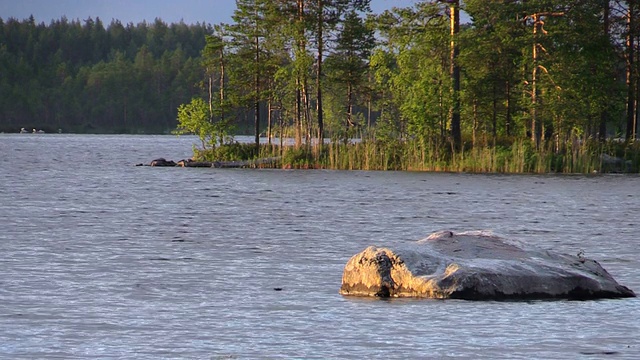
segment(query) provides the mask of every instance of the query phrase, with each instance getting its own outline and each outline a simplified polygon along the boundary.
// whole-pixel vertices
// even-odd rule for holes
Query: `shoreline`
[[[466,173],[509,174],[561,174],[640,173],[640,147],[635,144],[603,143],[591,143],[579,144],[566,151],[555,151],[550,147],[535,149],[526,141],[503,145],[470,147],[457,152],[441,147],[429,147],[416,142],[384,142],[371,140],[344,144],[335,142],[321,146],[305,145],[288,145],[262,144],[258,147],[253,143],[240,143],[236,142],[199,149],[194,148],[192,158],[175,162],[161,158],[156,159],[147,165],[156,166],[207,167],[220,168],[249,168],[359,170]]]

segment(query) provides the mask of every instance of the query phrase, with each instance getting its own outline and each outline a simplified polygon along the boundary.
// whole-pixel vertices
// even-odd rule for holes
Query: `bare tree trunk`
[[[560,143],[562,124],[562,117],[558,116],[556,118],[556,122],[555,141],[555,153],[559,153],[561,151],[560,147],[561,143]]]
[[[300,85],[301,82],[298,73],[296,80],[296,87],[297,87],[296,91],[295,114],[295,143],[296,147],[301,147],[302,127],[302,105]]]
[[[213,75],[207,67],[207,71],[209,74],[207,81],[208,79],[208,94],[209,114],[210,116],[209,121],[213,120],[212,119],[213,113],[213,85],[212,87],[213,81]]]
[[[459,7],[459,0],[451,1],[450,11],[451,19],[450,31],[451,29],[450,70],[452,85],[452,95],[451,126],[451,132],[455,149],[460,151],[461,145],[461,135],[460,112],[460,98],[459,94],[460,90],[460,69],[458,62],[459,48],[457,42],[457,38],[459,31],[460,20]]]
[[[272,102],[271,97],[269,97],[268,102],[268,112],[267,116],[268,118],[267,131],[268,145],[271,146],[271,141],[272,121]]]
[[[537,48],[538,50],[537,36],[539,24],[539,14],[533,14],[533,19],[534,23],[533,28],[533,37],[532,58],[533,62],[532,79],[531,102],[532,107],[531,112],[531,140],[536,147],[538,146],[538,142],[537,119],[537,81],[538,59],[538,55]]]
[[[372,91],[369,90],[367,95],[367,130],[368,134],[371,127],[371,115],[372,109],[371,111],[372,103]],[[371,77],[371,72],[369,69],[368,74],[368,79],[370,85],[372,80]]]
[[[440,131],[439,137],[440,143],[445,141],[446,139],[446,123],[444,107],[444,94],[442,83],[442,81],[439,81],[438,86],[439,103],[438,110],[439,108]]]
[[[296,147],[300,147],[302,143],[303,122],[302,118],[303,112],[303,89],[307,86],[303,78],[303,74],[298,70],[296,77],[296,130]],[[306,48],[304,37],[304,30],[302,25],[304,22],[304,0],[297,0],[297,12],[298,17],[297,20],[299,24],[299,29],[297,44],[298,56],[303,56]]]
[[[633,118],[632,131],[632,139],[635,140],[637,139],[637,122],[638,118],[640,115],[640,108],[638,105],[638,99],[637,97],[639,93],[640,95],[640,80],[639,82],[637,78],[635,78],[635,86],[636,86],[634,94],[636,98],[634,100],[634,104],[635,114]],[[634,69],[634,74],[636,74],[638,69]]]
[[[506,112],[505,129],[506,135],[509,136],[511,135],[511,92],[510,83],[508,80],[506,83]]]
[[[627,115],[626,138],[628,140],[634,139],[635,135],[634,122],[635,124],[635,81],[633,72],[634,68],[635,47],[634,40],[635,24],[634,1],[628,1],[627,30],[628,31],[627,38],[627,67],[626,72],[627,94]]]
[[[609,113],[607,107],[601,111],[599,124],[598,135],[598,139],[603,143],[606,139],[606,125],[609,117]],[[609,41],[610,31],[610,5],[609,0],[604,0],[603,17],[603,29],[605,38]],[[606,107],[610,106],[607,103]]]
[[[284,126],[284,122],[282,114],[282,111],[283,107],[281,102],[279,102],[278,105],[279,109],[278,113],[279,129],[279,138],[280,152],[282,156],[283,151],[284,135],[284,130],[283,132]]]
[[[532,105],[531,112],[531,139],[537,148],[540,144],[540,140],[544,140],[544,127],[542,123],[539,124],[538,118],[538,104],[539,106],[537,83],[537,72],[540,67],[539,63],[538,48],[542,46],[538,43],[538,33],[546,34],[546,32],[543,28],[544,22],[544,17],[555,16],[563,16],[565,12],[543,12],[541,13],[535,13],[529,16],[533,21],[533,36],[532,57],[533,63],[531,101]]]
[[[347,104],[346,109],[345,132],[343,142],[348,145],[349,139],[349,131],[351,126],[353,126],[352,117],[352,101],[353,93],[352,86],[351,82],[347,82],[347,94],[346,100]]]
[[[310,107],[309,94],[307,84],[307,77],[303,75],[303,88],[302,97],[304,109],[304,117],[306,129],[305,134],[305,140],[307,145],[311,145],[311,126],[312,128],[311,119]]]
[[[494,83],[492,86],[493,93],[492,100],[492,133],[494,146],[497,138],[497,107],[498,103],[497,94],[497,85],[494,81]]]
[[[316,79],[317,107],[318,135],[318,148],[322,149],[324,142],[323,143],[324,133],[323,115],[322,90],[322,84],[321,80],[322,76],[323,48],[324,43],[323,38],[324,14],[323,15],[324,7],[324,0],[318,0],[317,3],[318,9],[317,30],[318,56],[317,54]]]
[[[260,79],[260,56],[259,39],[256,35],[255,40],[255,54],[256,64],[254,89],[255,93],[254,112],[255,137],[255,141],[256,149],[259,150],[260,140],[260,105],[259,101]]]
[[[472,147],[476,148],[476,132],[478,124],[478,118],[477,103],[477,99],[473,99],[473,117],[472,138]]]
[[[223,123],[225,119],[225,107],[224,103],[225,99],[225,67],[224,50],[220,48],[220,77],[219,81],[220,87],[219,91],[220,103],[220,119]]]

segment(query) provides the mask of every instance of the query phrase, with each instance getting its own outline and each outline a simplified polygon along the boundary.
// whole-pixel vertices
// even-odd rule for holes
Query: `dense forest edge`
[[[106,27],[99,18],[82,20],[55,19],[48,26],[33,19],[0,19],[0,132],[19,132],[21,128],[68,133],[196,134],[201,142],[193,148],[195,161],[231,161],[262,158],[279,158],[278,167],[339,169],[545,173],[640,172],[640,142],[636,140],[638,128],[640,5],[631,0],[419,1],[415,5],[373,14],[368,0],[238,0],[231,24],[168,24],[157,18],[153,23],[123,24],[114,19]],[[233,139],[235,134],[253,135],[253,144],[239,144]]]

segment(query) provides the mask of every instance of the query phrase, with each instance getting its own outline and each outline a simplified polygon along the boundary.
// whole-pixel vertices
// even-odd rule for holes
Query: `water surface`
[[[640,251],[638,245],[640,206],[640,177],[624,175],[574,176],[485,175],[396,172],[359,172],[136,167],[132,165],[159,157],[177,160],[191,156],[192,137],[2,134],[0,140],[0,273],[0,357],[8,359],[57,358],[61,359],[256,358],[600,358],[631,359],[640,357],[640,301],[633,299],[594,301],[483,302],[420,300],[380,300],[348,298],[338,295],[343,267],[349,257],[370,245],[390,245],[418,240],[439,229],[457,231],[487,229],[546,248],[574,254],[581,250],[604,265],[617,280],[638,292],[640,288]]]

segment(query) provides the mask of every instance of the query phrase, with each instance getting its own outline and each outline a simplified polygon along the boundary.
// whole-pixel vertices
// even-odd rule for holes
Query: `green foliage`
[[[329,77],[334,84],[341,85],[344,96],[344,107],[348,109],[348,116],[352,115],[351,109],[356,102],[356,94],[362,93],[362,86],[365,81],[365,77],[368,66],[367,59],[369,59],[374,45],[373,30],[365,26],[364,20],[353,10],[345,15],[344,23],[336,44],[334,53],[326,59],[326,63]]]
[[[451,98],[448,69],[449,49],[447,22],[445,15],[437,4],[423,3],[412,9],[395,9],[381,15],[377,21],[383,40],[373,57],[372,66],[384,106],[397,110],[399,119],[408,136],[417,138],[421,141],[438,142],[443,130],[447,127],[447,121]]]
[[[232,140],[230,136],[231,127],[227,121],[216,121],[212,120],[212,114],[206,102],[201,98],[193,98],[190,103],[180,105],[178,109],[178,126],[175,132],[176,135],[189,134],[196,134],[201,142],[202,150],[214,150],[217,144],[221,145]]]
[[[210,121],[210,115],[208,107],[205,101],[200,98],[193,98],[189,104],[183,104],[178,107],[178,126],[175,132],[177,135],[188,134],[193,134],[197,135],[201,142],[203,150],[206,150],[214,148],[216,144],[216,137],[214,133],[214,125]]]
[[[37,24],[32,18],[21,21],[11,18],[0,22],[0,87],[3,99],[0,108],[0,131],[17,132],[21,127],[43,129],[48,132],[56,132],[60,129],[65,132],[136,133],[166,133],[176,127],[177,106],[200,94],[200,89],[194,86],[202,70],[197,61],[204,43],[204,35],[208,30],[206,25],[166,24],[159,19],[151,24],[125,25],[114,19],[106,28],[100,19],[74,20],[61,19],[52,21],[49,25]]]
[[[358,11],[366,10],[368,2],[348,1],[287,1],[247,0],[239,2],[231,30],[231,70],[228,79],[240,90],[233,107],[243,110],[245,119],[253,115],[258,129],[261,110],[268,102],[281,136],[295,136],[296,147],[280,149],[286,163],[293,167],[323,167],[336,168],[519,172],[589,172],[597,169],[600,155],[608,151],[592,139],[606,137],[606,127],[620,129],[624,106],[623,84],[611,69],[622,66],[620,52],[614,45],[623,43],[621,33],[604,29],[604,2],[588,0],[569,4],[559,1],[463,1],[463,9],[472,19],[452,40],[448,9],[451,2],[421,1],[410,7],[393,9],[363,21]],[[308,146],[317,132],[312,120],[324,114],[325,133],[333,140],[327,152]],[[460,99],[462,146],[454,146],[452,118],[453,106]],[[453,89],[450,71],[457,66],[462,67],[462,92]],[[461,55],[451,60],[452,41],[461,48]],[[612,15],[606,20],[619,27],[623,18]],[[321,72],[322,52],[328,53]],[[372,31],[376,32],[378,42],[373,44]]]

